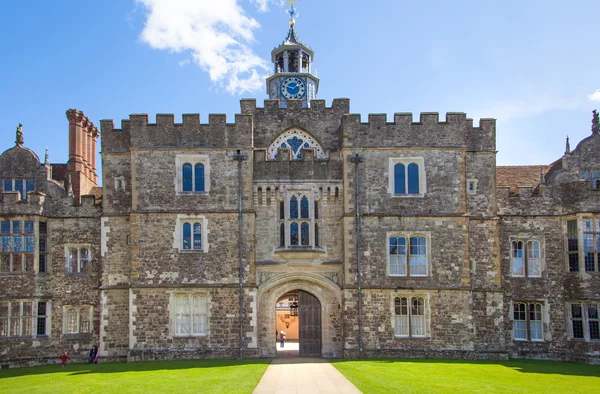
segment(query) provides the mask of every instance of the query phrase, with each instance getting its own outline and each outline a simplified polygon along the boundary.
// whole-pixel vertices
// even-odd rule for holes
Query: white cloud
[[[600,102],[600,89],[597,89],[595,92],[587,96],[587,97],[589,101],[593,101]]]
[[[252,3],[255,3],[257,8],[262,12],[267,12],[268,10],[268,6],[269,0],[251,0]]]
[[[259,23],[253,18],[247,16],[236,0],[135,0],[147,10],[147,19],[141,35],[142,40],[154,48],[176,52],[190,52],[192,61],[208,72],[212,82],[217,84],[232,94],[238,94],[255,91],[262,88],[270,64],[253,52],[250,46],[254,41],[254,31],[260,27]],[[252,0],[259,10],[267,10],[267,0]]]

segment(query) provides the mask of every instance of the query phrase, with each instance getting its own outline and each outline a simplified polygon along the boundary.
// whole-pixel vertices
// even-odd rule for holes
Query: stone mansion
[[[233,123],[223,115],[208,115],[208,122],[196,114],[184,114],[179,124],[172,115],[158,114],[153,124],[145,114],[134,114],[116,126],[112,120],[100,120],[100,131],[80,110],[68,110],[69,157],[66,164],[51,163],[26,147],[26,129],[17,128],[15,146],[1,154],[0,163],[0,366],[44,364],[66,351],[76,360],[84,360],[91,346],[98,343],[102,360],[144,360],[194,358],[277,357],[275,330],[292,328],[300,346],[300,355],[345,358],[368,357],[537,358],[600,363],[600,123],[594,110],[591,135],[552,163],[538,166],[496,167],[496,120],[481,119],[477,128],[465,113],[447,113],[442,121],[437,113],[396,113],[390,123],[383,114],[370,114],[366,120],[351,112],[349,99],[334,99],[330,107],[317,98],[319,80],[311,68],[315,53],[298,39],[292,19],[285,41],[272,52],[273,69],[265,84],[269,98],[261,108],[254,99],[244,99]],[[101,134],[102,187],[97,177],[96,141]]]

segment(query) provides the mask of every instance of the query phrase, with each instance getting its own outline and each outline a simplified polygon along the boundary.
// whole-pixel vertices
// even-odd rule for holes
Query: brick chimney
[[[80,201],[80,195],[91,194],[92,188],[98,185],[98,179],[96,167],[97,139],[99,135],[98,129],[94,125],[83,112],[75,109],[70,109],[65,112],[69,122],[69,158],[67,164],[67,171],[71,178],[73,193],[75,200]]]

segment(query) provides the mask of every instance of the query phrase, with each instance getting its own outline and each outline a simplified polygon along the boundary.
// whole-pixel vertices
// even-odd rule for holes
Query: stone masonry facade
[[[390,124],[383,115],[370,115],[366,123],[350,112],[348,99],[335,99],[331,107],[315,99],[308,108],[293,100],[283,109],[276,100],[267,100],[262,109],[252,100],[243,100],[234,124],[212,114],[204,125],[198,115],[183,115],[183,123],[175,123],[173,115],[157,115],[155,124],[145,115],[133,115],[116,129],[112,121],[101,121],[103,180],[99,194],[90,149],[76,149],[100,134],[80,111],[67,111],[72,135],[69,162],[90,162],[90,167],[43,162],[20,141],[0,156],[2,243],[2,271],[0,275],[0,365],[35,365],[52,361],[64,350],[81,362],[93,344],[99,344],[102,359],[128,361],[190,358],[275,357],[275,302],[290,290],[303,290],[315,296],[321,304],[321,356],[326,357],[371,357],[536,358],[599,363],[598,308],[600,301],[600,199],[594,177],[600,169],[600,136],[595,123],[592,135],[549,166],[542,166],[536,185],[514,188],[496,185],[495,120],[482,119],[476,128],[464,113],[448,113],[442,122],[436,113],[425,113],[415,122],[410,114],[396,114]],[[301,157],[294,160],[295,146],[276,146],[277,157],[269,158],[268,151],[283,132],[319,145],[301,149]],[[188,161],[203,165],[203,190],[183,191],[187,174],[182,166]],[[289,213],[295,197],[306,198],[306,238]],[[398,164],[417,164],[411,175],[398,172]],[[187,245],[184,223],[196,226]],[[243,293],[240,319],[240,256]]]

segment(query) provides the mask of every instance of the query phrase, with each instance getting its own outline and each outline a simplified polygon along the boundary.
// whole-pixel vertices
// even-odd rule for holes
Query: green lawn
[[[258,383],[269,365],[269,361],[252,359],[239,361],[233,360],[206,360],[184,361],[152,362],[91,364],[68,364],[64,370],[58,365],[50,365],[39,367],[0,370],[0,393],[153,393],[199,392],[206,393],[251,393]]]
[[[557,362],[512,360],[514,361],[474,361],[415,359],[380,359],[361,361],[336,361],[331,363],[364,393],[537,393],[600,393],[600,367],[596,366]]]

